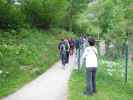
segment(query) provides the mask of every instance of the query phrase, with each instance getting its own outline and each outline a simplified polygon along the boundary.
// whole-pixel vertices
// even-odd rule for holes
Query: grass
[[[25,84],[36,78],[38,76],[43,73],[55,63],[58,59],[59,58],[57,46],[61,38],[66,37],[75,37],[72,34],[59,29],[52,29],[49,31],[45,31],[34,29],[22,29],[20,33],[15,33],[18,35],[10,35],[13,33],[7,32],[2,32],[4,33],[0,33],[4,35],[0,36],[0,97],[6,96],[11,93],[16,91],[17,90]]]
[[[79,72],[74,71],[71,78],[69,82],[69,100],[133,100],[133,73],[130,72],[133,72],[133,67],[129,67],[128,72],[128,80],[127,84],[124,84],[124,78],[122,74],[124,69],[123,70],[123,65],[120,60],[117,63],[111,62],[113,66],[111,67],[109,67],[108,61],[100,61],[101,63],[98,69],[97,76],[97,93],[92,96],[87,96],[83,95],[83,91],[85,90],[85,72],[82,70]],[[112,69],[111,75],[109,71],[108,73],[108,69]]]

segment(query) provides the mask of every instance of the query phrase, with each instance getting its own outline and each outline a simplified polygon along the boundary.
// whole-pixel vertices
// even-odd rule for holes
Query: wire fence
[[[131,37],[127,40],[129,41],[124,43],[126,44],[121,45],[121,46],[117,44],[107,41],[104,40],[100,41],[97,42],[97,46],[99,51],[100,57],[100,58],[104,59],[104,63],[103,61],[102,63],[106,64],[108,68],[107,67],[107,71],[110,75],[117,74],[116,76],[119,76],[120,79],[126,82],[133,82],[133,72],[132,74],[133,70],[133,44],[132,45],[133,41],[133,36],[129,36]]]

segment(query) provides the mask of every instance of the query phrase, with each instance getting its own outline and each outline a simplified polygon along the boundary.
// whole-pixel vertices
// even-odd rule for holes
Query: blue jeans
[[[95,93],[96,91],[96,67],[88,67],[90,68],[86,68],[86,92],[89,94]]]

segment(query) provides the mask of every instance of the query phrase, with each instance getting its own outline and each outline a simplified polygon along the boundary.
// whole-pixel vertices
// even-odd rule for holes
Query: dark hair
[[[61,40],[62,41],[64,41],[63,37]]]
[[[88,41],[90,45],[90,46],[94,46],[95,44],[95,39],[93,38],[89,38]]]

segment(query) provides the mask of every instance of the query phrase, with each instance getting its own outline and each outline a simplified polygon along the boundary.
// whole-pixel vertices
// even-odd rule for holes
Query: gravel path
[[[65,71],[64,69],[63,69],[61,64],[60,62],[56,63],[53,67],[39,77],[35,80],[25,86],[19,90],[15,93],[10,95],[7,97],[1,100],[67,100],[67,93],[68,81],[74,65],[74,57],[71,57],[70,59],[70,63],[66,65]]]

